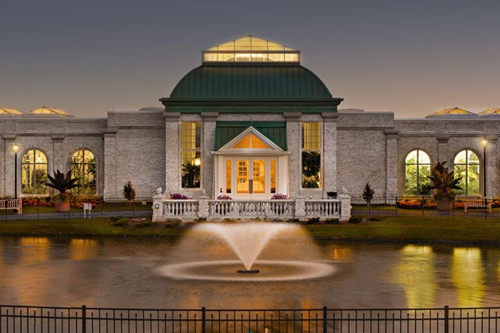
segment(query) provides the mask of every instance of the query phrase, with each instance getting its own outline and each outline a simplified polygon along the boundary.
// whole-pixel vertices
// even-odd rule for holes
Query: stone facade
[[[405,158],[411,150],[419,149],[428,153],[432,164],[444,160],[452,168],[455,155],[461,150],[470,149],[480,157],[480,175],[484,171],[482,138],[489,140],[486,150],[487,197],[499,195],[500,187],[500,143],[500,119],[493,118],[455,119],[395,119],[392,112],[347,112],[319,115],[284,112],[280,114],[220,114],[216,113],[192,114],[169,113],[158,111],[109,112],[107,118],[97,119],[22,117],[10,117],[0,118],[0,127],[2,131],[0,167],[0,196],[14,196],[14,155],[10,149],[15,142],[21,147],[18,157],[18,193],[21,187],[20,171],[23,153],[31,149],[38,149],[46,153],[49,172],[56,169],[68,171],[70,154],[79,149],[87,149],[95,153],[97,165],[97,194],[103,196],[106,201],[122,201],[122,187],[129,179],[135,184],[138,200],[151,200],[156,188],[161,187],[166,194],[178,192],[197,198],[205,193],[210,199],[216,196],[213,179],[214,171],[213,156],[216,121],[285,121],[287,129],[289,196],[293,198],[300,196],[310,199],[325,199],[327,191],[341,192],[344,187],[351,196],[360,196],[365,184],[369,181],[378,198],[391,198],[404,195]],[[317,121],[322,123],[323,142],[322,161],[323,189],[302,189],[300,180],[301,160],[300,123]],[[198,189],[181,189],[180,142],[180,124],[184,121],[198,121],[202,123],[202,186]],[[481,176],[480,187],[483,196],[483,181]]]

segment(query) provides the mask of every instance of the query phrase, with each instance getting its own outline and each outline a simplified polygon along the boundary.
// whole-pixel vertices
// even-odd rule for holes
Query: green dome
[[[203,100],[207,101],[214,100],[249,100],[253,101],[278,100],[299,100],[318,101],[333,100],[332,96],[323,82],[312,72],[303,66],[295,65],[254,64],[242,65],[203,65],[194,69],[181,79],[170,95],[170,100]]]

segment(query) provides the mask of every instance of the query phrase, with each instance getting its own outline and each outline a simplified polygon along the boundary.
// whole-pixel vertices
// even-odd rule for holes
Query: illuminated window
[[[72,173],[72,177],[79,179],[78,183],[81,187],[74,188],[70,191],[75,194],[80,195],[96,195],[96,160],[94,155],[90,150],[81,149],[74,152],[71,158],[70,163],[70,169]]]
[[[210,48],[207,50],[203,51],[203,62],[295,62],[300,63],[300,51],[293,49],[277,43],[266,40],[251,35]]]
[[[270,165],[271,172],[270,177],[270,190],[272,194],[276,193],[276,160],[271,160]]]
[[[182,188],[200,188],[201,184],[201,123],[197,122],[185,122],[181,124],[181,152],[182,184]]]
[[[473,151],[469,150],[463,150],[458,153],[455,157],[454,162],[454,168],[455,178],[462,177],[462,178],[459,184],[462,190],[455,190],[455,193],[459,195],[479,195],[479,173],[480,164],[478,156]]]
[[[232,171],[232,164],[231,160],[227,160],[226,163],[226,193],[231,193],[232,184],[231,186],[232,179],[231,177]]]
[[[245,148],[250,149],[248,148],[255,149],[270,149],[270,147],[265,143],[253,134],[248,134],[250,135],[247,135],[239,141],[232,147],[234,148],[238,148],[240,149]]]
[[[431,164],[428,154],[421,150],[413,150],[406,156],[405,163],[405,195],[411,195],[430,194],[430,179],[427,177],[430,176]]]
[[[301,168],[302,188],[321,188],[321,123],[301,123],[301,136],[302,138],[301,155],[302,163]]]
[[[22,159],[22,174],[21,178],[22,186],[22,194],[47,194],[47,187],[45,184],[47,180],[47,159],[45,154],[39,150],[33,149],[25,153]]]

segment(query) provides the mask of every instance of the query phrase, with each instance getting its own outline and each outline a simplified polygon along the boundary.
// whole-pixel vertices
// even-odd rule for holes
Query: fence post
[[[85,305],[83,305],[82,308],[82,333],[86,333],[87,332],[86,327],[86,323],[87,319],[86,310],[87,309]]]
[[[202,307],[202,324],[201,333],[206,333],[206,308],[204,307]]]
[[[321,333],[326,333],[327,331],[327,308],[325,305],[323,308],[323,316],[322,320],[323,324],[323,332]]]
[[[445,333],[449,333],[449,307],[446,305],[444,308],[444,331]]]

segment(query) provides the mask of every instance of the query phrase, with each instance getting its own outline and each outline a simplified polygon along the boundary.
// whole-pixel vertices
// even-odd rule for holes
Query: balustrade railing
[[[338,219],[342,221],[348,221],[350,217],[350,198],[346,196],[345,198],[324,200],[320,199],[313,199],[307,200],[303,197],[299,197],[294,199],[280,200],[213,200],[203,197],[198,200],[177,200],[165,199],[160,197],[153,203],[153,221],[165,221],[169,219],[191,220],[202,219],[212,220],[235,219],[297,219],[302,221],[310,218],[329,219]]]
[[[334,200],[306,200],[305,203],[305,212],[306,216],[314,218],[327,218],[325,219],[339,218],[341,211],[341,205],[340,201]]]
[[[163,202],[163,215],[168,218],[173,219],[198,219],[198,204],[199,206],[198,200],[167,200]]]
[[[259,218],[264,219],[271,218],[290,219],[294,218],[295,202],[294,200],[271,200],[257,201],[223,200],[209,200],[209,219],[238,218]]]

